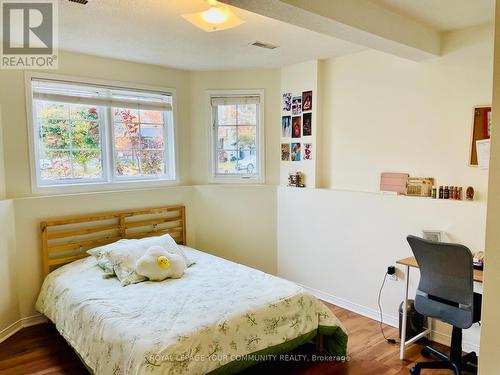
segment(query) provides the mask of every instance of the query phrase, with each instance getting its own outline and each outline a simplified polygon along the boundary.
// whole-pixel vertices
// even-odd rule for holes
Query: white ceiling
[[[89,0],[88,5],[81,5],[62,0],[59,9],[59,49],[190,70],[218,70],[278,67],[317,58],[328,58],[359,51],[366,48],[325,35],[236,8],[232,8],[235,13],[246,22],[242,25],[233,29],[209,33],[200,30],[182,18],[180,14],[207,10],[207,3],[203,0]],[[255,41],[259,41],[281,46],[273,51],[248,45]]]
[[[370,1],[402,15],[404,15],[432,26],[441,31],[447,31],[469,27],[494,21],[495,13],[495,0],[370,0]]]

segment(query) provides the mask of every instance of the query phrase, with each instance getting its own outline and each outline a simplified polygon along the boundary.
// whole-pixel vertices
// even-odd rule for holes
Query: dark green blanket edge
[[[298,337],[280,344],[257,351],[249,354],[249,356],[253,356],[280,355],[291,351],[296,348],[309,342],[316,337],[318,333],[324,336],[324,348],[327,355],[345,357],[347,354],[347,347],[348,337],[341,327],[335,326],[319,326],[318,329],[309,332]],[[243,359],[233,361],[208,373],[210,375],[231,375],[244,370],[258,363],[256,359]]]

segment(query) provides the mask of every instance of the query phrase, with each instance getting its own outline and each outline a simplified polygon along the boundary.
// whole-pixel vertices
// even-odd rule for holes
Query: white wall
[[[324,118],[323,157],[325,180],[324,187],[359,190],[378,191],[381,172],[407,172],[414,176],[435,176],[439,185],[473,185],[476,189],[478,198],[485,202],[487,194],[488,172],[468,165],[474,105],[491,105],[492,77],[492,54],[493,32],[492,26],[483,26],[447,34],[443,41],[443,57],[417,63],[375,51],[367,51],[326,61],[324,65],[324,90],[322,107]]]
[[[388,265],[395,265],[395,261],[411,255],[411,251],[406,242],[406,236],[410,234],[421,236],[422,229],[431,228],[444,230],[449,236],[449,240],[464,244],[474,250],[484,249],[484,234],[486,207],[480,202],[458,202],[394,196],[381,194],[317,189],[294,189],[278,187],[278,275],[333,296],[335,302],[377,319],[377,294]],[[388,323],[397,324],[397,310],[403,298],[404,284],[399,270],[400,281],[388,281],[384,291],[382,305]],[[478,345],[478,333],[476,329],[464,332],[464,343]],[[412,288],[413,292],[418,280],[417,273],[413,270]],[[441,326],[436,329],[445,336],[450,332]]]
[[[11,325],[19,319],[18,295],[16,268],[17,259],[15,239],[14,214],[13,202],[9,200],[0,200],[0,228],[1,228],[0,243],[0,331]]]

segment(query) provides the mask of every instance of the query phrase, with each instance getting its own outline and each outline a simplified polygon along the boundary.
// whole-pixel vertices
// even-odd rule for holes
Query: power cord
[[[380,316],[380,321],[379,323],[381,332],[385,340],[390,344],[395,344],[397,343],[395,339],[389,338],[385,335],[383,327],[383,314],[381,305],[380,300],[381,302],[381,294],[385,284],[387,278],[388,272],[388,270],[384,275],[383,281],[378,294],[378,302],[377,302],[379,310]]]

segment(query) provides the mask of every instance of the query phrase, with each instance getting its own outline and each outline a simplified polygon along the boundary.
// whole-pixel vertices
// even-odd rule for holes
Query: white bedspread
[[[181,279],[142,283],[122,287],[116,278],[102,278],[103,272],[97,265],[94,258],[90,257],[59,268],[47,277],[42,287],[36,306],[37,310],[46,315],[95,374],[204,374],[226,364],[240,356],[258,351],[290,340],[316,329],[319,325],[343,328],[337,318],[317,299],[295,284],[247,267],[185,247],[186,255],[196,261]]]

